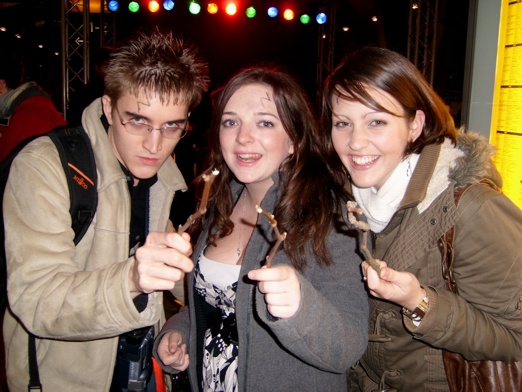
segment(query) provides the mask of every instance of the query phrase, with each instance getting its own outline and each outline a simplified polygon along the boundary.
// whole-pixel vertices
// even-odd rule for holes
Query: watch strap
[[[429,309],[429,300],[427,295],[426,295],[412,312],[405,308],[402,309],[402,313],[407,317],[414,321],[419,322],[424,318],[426,314]]]

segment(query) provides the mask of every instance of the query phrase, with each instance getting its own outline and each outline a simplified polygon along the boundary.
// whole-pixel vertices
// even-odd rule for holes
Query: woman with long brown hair
[[[333,182],[315,149],[313,139],[317,131],[312,111],[298,83],[288,74],[274,69],[252,68],[239,73],[230,80],[217,97],[209,136],[210,156],[209,169],[218,169],[220,173],[213,182],[206,223],[194,251],[195,271],[188,276],[189,311],[185,308],[167,322],[157,345],[157,356],[165,369],[171,372],[187,369],[193,391],[325,391],[346,391],[346,370],[357,361],[366,346],[367,300],[359,269],[361,258],[355,251],[356,241],[346,219],[343,199],[334,197]],[[287,233],[280,250],[274,256],[271,269],[265,265],[265,259],[274,244],[272,221],[256,212],[256,205],[274,216],[279,234]]]

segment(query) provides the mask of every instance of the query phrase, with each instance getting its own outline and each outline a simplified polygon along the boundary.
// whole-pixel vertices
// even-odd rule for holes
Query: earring
[[[407,177],[410,177],[411,173],[411,163],[410,158],[408,158],[407,167],[406,173]]]

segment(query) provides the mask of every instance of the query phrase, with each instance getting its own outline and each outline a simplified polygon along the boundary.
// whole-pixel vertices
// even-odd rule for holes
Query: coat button
[[[432,225],[436,225],[437,224],[437,220],[434,218],[433,217],[430,221],[431,226]]]
[[[444,213],[447,213],[449,209],[448,206],[444,206],[443,209],[442,209]]]

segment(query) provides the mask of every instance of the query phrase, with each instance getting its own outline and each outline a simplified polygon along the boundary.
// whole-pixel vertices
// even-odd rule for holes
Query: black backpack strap
[[[55,144],[58,150],[67,179],[70,196],[70,212],[72,220],[72,227],[75,233],[74,243],[77,245],[87,230],[94,216],[97,205],[97,179],[95,159],[91,143],[87,135],[81,126],[76,127],[58,127],[47,134]]]
[[[28,358],[29,364],[29,378],[30,376],[28,387],[28,392],[36,390],[42,391],[42,385],[40,381],[38,367],[36,351],[36,345],[35,336],[29,332],[28,336],[28,340],[29,354]]]
[[[74,244],[78,244],[88,229],[96,211],[98,195],[97,190],[97,177],[95,159],[90,141],[82,126],[69,128],[65,127],[55,128],[47,134],[55,144],[61,160],[67,180],[70,197],[70,212],[72,220],[72,227],[75,233]],[[36,337],[29,333],[29,347],[28,351],[29,361],[29,378],[28,391],[37,390],[41,391],[42,387],[39,377],[36,348]]]

